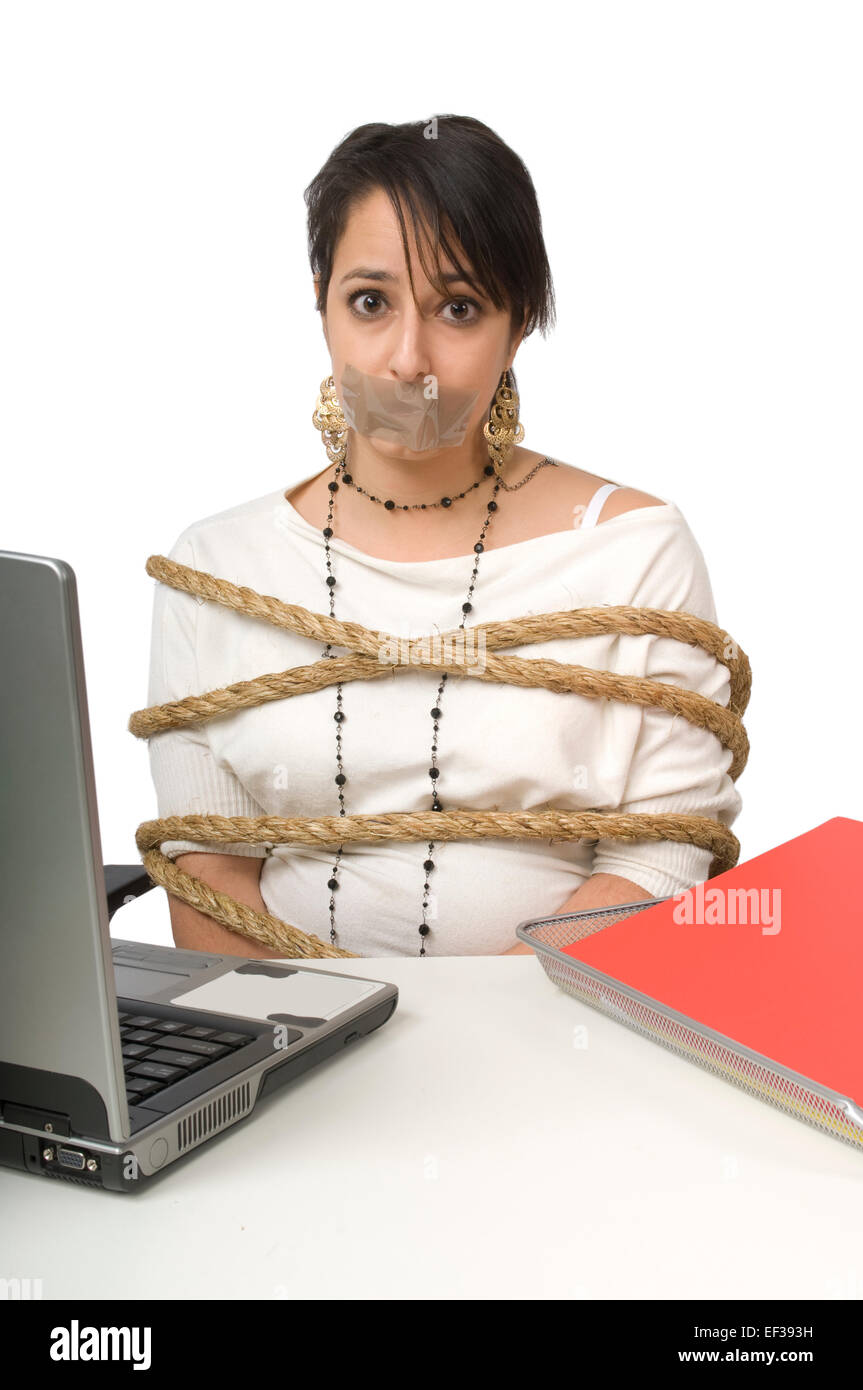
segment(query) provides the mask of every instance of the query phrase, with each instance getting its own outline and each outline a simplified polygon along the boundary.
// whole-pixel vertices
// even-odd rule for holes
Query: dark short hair
[[[425,275],[440,293],[452,297],[452,290],[442,281],[441,249],[464,278],[484,292],[498,310],[509,307],[513,333],[526,316],[524,338],[538,327],[543,334],[555,321],[554,290],[542,233],[541,218],[533,182],[522,160],[492,129],[474,118],[449,114],[436,116],[437,138],[425,138],[428,121],[422,120],[395,125],[377,122],[358,126],[339,143],[303,193],[308,211],[308,250],[313,273],[319,277],[317,310],[324,313],[336,249],[354,204],[379,187],[388,194],[399,223],[412,295],[416,300],[402,203],[410,213],[419,259]],[[459,245],[469,260],[473,274],[457,258]],[[433,265],[427,264],[425,236],[433,252]]]

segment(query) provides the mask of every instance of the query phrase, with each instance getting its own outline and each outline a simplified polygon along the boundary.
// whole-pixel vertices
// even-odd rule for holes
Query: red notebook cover
[[[863,916],[860,869],[863,859],[863,821],[837,817],[700,885],[614,923],[560,950],[663,1005],[854,1101],[863,1101]],[[679,920],[688,905],[690,920]],[[733,889],[750,890],[745,899]]]

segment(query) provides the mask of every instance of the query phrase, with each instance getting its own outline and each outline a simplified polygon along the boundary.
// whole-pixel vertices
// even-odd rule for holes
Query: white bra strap
[[[609,482],[600,487],[592,496],[587,506],[583,516],[580,529],[592,528],[596,523],[605,501],[610,493],[622,486]]]

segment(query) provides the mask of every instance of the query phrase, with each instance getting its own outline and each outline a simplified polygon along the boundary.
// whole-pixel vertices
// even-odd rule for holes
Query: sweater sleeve
[[[230,769],[220,766],[211,753],[206,723],[154,734],[149,740],[150,773],[156,790],[159,817],[192,814],[257,817],[266,814]],[[205,600],[155,581],[150,660],[148,706],[156,705],[205,693],[199,680],[196,653],[197,612]],[[171,859],[188,852],[205,852],[263,858],[271,852],[267,845],[176,840],[162,842],[162,853]],[[184,531],[169,553],[170,559],[197,569],[192,542]]]
[[[742,806],[742,798],[727,772],[733,756],[712,732],[695,727],[686,718],[651,707],[628,705],[625,713],[637,711],[638,731],[619,804],[606,809],[626,813],[676,812],[710,817],[731,828]],[[653,897],[671,896],[707,879],[712,851],[673,841],[625,841],[609,838],[596,841],[592,873],[610,873],[632,880]],[[704,557],[685,520],[645,568],[629,602],[636,606],[686,612],[716,623],[714,599]],[[730,675],[726,667],[703,649],[669,638],[643,636],[620,638],[621,670],[695,691],[724,706],[730,697]]]

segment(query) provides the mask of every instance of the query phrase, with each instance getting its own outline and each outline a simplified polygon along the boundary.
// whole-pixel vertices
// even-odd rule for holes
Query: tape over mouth
[[[399,444],[412,451],[425,451],[433,448],[460,445],[465,437],[470,416],[479,396],[478,390],[441,384],[436,378],[410,383],[368,375],[351,364],[346,364],[342,373],[339,399],[348,425],[363,436]]]

